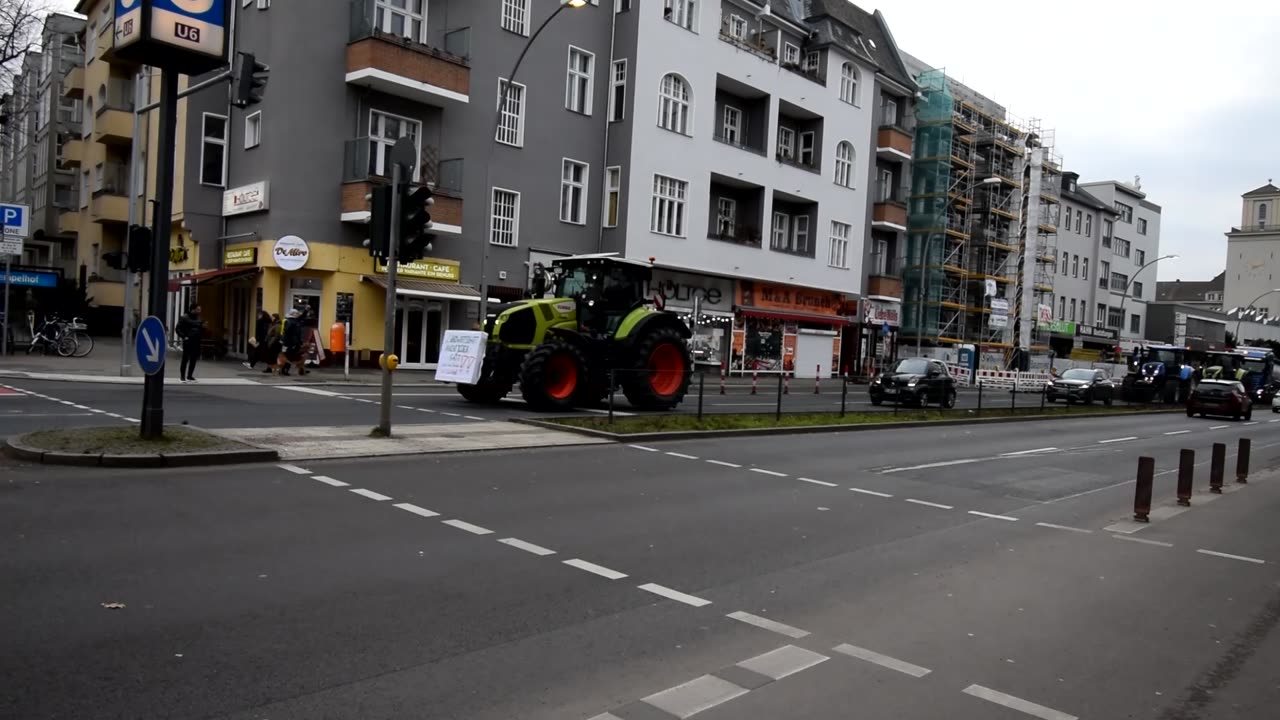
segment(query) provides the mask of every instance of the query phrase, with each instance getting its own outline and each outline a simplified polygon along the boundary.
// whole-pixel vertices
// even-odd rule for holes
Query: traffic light
[[[125,253],[122,251],[110,251],[102,253],[101,258],[104,263],[110,268],[118,270],[123,270],[126,266]]]
[[[266,64],[258,62],[254,54],[240,52],[238,56],[238,62],[233,79],[235,84],[234,103],[237,107],[244,108],[262,101],[268,79],[270,68]]]
[[[412,190],[406,183],[402,196],[400,233],[401,241],[398,248],[398,261],[411,262],[425,257],[431,239],[427,232],[432,226],[429,208],[434,202],[434,193],[425,185]]]
[[[140,273],[149,271],[151,266],[153,239],[151,228],[146,226],[132,225],[129,229],[128,237],[127,258],[128,269],[132,272]]]
[[[373,188],[372,192],[366,195],[366,200],[370,202],[369,234],[363,244],[369,251],[372,256],[385,259],[387,255],[390,243],[391,210],[393,189],[390,185],[378,185]]]

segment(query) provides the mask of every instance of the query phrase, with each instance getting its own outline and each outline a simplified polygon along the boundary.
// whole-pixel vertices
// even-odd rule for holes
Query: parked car
[[[1186,413],[1188,417],[1214,415],[1231,417],[1236,420],[1252,420],[1252,402],[1242,382],[1221,380],[1206,380],[1199,383],[1188,398]]]
[[[870,399],[873,405],[880,405],[885,401],[922,406],[930,402],[935,403],[944,408],[953,408],[956,403],[956,382],[942,362],[926,358],[907,358],[900,360],[890,369],[872,379],[869,389]]]
[[[1049,384],[1045,389],[1046,399],[1050,403],[1062,400],[1068,403],[1079,402],[1090,404],[1097,400],[1111,406],[1117,393],[1115,384],[1104,370],[1076,368],[1068,370]]]
[[[1273,399],[1271,405],[1273,413],[1280,413],[1280,394],[1277,394]]]

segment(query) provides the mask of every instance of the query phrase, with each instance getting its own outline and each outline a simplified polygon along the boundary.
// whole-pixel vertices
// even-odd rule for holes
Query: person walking
[[[269,365],[273,356],[267,354],[269,350],[267,340],[272,322],[272,316],[264,310],[259,310],[256,319],[254,333],[251,339],[251,347],[248,361],[243,364],[247,369],[253,369],[259,361],[264,361]]]
[[[194,375],[194,369],[199,358],[205,325],[201,317],[202,310],[199,305],[194,305],[179,321],[176,328],[176,334],[182,339],[182,352],[180,368],[180,382],[196,382]]]
[[[300,311],[296,308],[289,311],[284,322],[280,340],[281,348],[277,361],[277,366],[280,370],[282,375],[288,375],[289,365],[299,365],[303,358],[303,328]]]

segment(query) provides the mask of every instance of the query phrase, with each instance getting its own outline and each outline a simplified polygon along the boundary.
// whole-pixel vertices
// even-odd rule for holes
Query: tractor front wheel
[[[530,351],[523,361],[520,371],[520,383],[522,396],[532,409],[539,410],[562,411],[572,409],[578,401],[588,382],[585,358],[578,348],[564,339],[551,339]]]
[[[480,379],[475,385],[458,384],[457,388],[460,395],[469,402],[480,404],[495,404],[500,402],[511,390],[514,384],[514,379],[509,368],[505,369],[499,366],[499,361],[492,355],[486,355],[482,367]]]
[[[634,372],[625,373],[620,379],[625,396],[632,406],[642,410],[669,410],[678,406],[687,393],[692,375],[692,356],[681,334],[672,327],[658,327],[636,344]]]

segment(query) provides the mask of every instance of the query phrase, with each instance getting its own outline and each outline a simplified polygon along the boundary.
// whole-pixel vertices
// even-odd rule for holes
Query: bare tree
[[[37,45],[42,21],[49,10],[44,0],[0,0],[0,67],[20,57]]]

